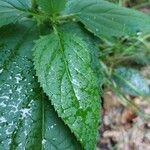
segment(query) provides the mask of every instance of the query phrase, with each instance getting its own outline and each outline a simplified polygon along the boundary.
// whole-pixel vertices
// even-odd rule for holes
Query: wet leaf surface
[[[80,144],[76,142],[76,140],[70,131],[58,117],[56,113],[47,98],[43,93],[38,83],[36,78],[32,60],[32,52],[33,40],[37,38],[37,30],[35,30],[33,24],[25,23],[21,24],[12,25],[1,28],[0,33],[0,63],[0,103],[0,149],[5,150],[20,150],[24,149],[41,150],[72,150],[81,149]]]
[[[83,40],[77,36],[73,34],[63,33],[58,34],[53,33],[43,37],[36,41],[36,44],[33,50],[34,52],[34,57],[35,67],[37,72],[38,78],[44,90],[47,94],[52,102],[59,115],[70,128],[83,145],[85,149],[89,150],[94,149],[96,143],[97,129],[99,118],[100,101],[99,94],[99,83],[95,74],[91,66],[91,57],[89,48]]]

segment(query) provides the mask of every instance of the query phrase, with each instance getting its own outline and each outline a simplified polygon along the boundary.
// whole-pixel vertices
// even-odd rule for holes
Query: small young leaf
[[[97,130],[99,118],[100,101],[99,92],[99,85],[97,81],[97,78],[91,66],[91,60],[90,51],[86,43],[82,41],[82,39],[73,34],[63,33],[58,34],[54,33],[43,37],[37,41],[35,46],[33,50],[34,52],[34,59],[35,67],[37,72],[38,78],[44,90],[47,94],[52,102],[59,115],[70,128],[77,138],[82,144],[86,150],[94,150],[96,142]]]
[[[134,35],[135,35],[140,32],[142,33],[149,32],[150,30],[150,17],[144,14],[137,11],[121,7],[103,0],[69,0],[66,9],[67,10],[63,13],[69,15],[69,14],[73,14],[76,16],[77,20],[81,21],[86,27],[88,30],[92,32],[99,37],[103,37],[103,36],[108,38],[116,36]]]
[[[0,27],[4,25],[6,25],[10,23],[17,23],[15,22],[21,19],[25,16],[28,15],[28,11],[30,7],[31,9],[31,0],[12,0],[14,1],[10,0],[0,0]]]
[[[150,87],[142,75],[140,75],[140,74],[137,70],[121,67],[122,68],[115,69],[112,75],[113,78],[117,85],[121,88],[122,88],[123,91],[130,95],[135,96],[150,96]]]
[[[37,1],[39,5],[45,13],[51,15],[49,14],[54,14],[58,13],[64,9],[66,2],[66,0],[37,0]]]
[[[65,126],[54,110],[47,99],[44,95],[39,86],[35,73],[32,61],[32,55],[31,50],[33,45],[33,41],[37,36],[38,30],[34,29],[33,25],[27,24],[21,25],[15,24],[17,25],[6,26],[0,29],[0,93],[0,150],[24,150],[22,149],[31,150],[81,150],[80,144],[76,140],[76,139],[71,133],[67,126]]]

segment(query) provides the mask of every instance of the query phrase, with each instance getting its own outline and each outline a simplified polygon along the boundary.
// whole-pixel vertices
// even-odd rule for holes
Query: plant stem
[[[36,11],[37,6],[36,1],[37,0],[32,0],[32,10],[35,11]]]

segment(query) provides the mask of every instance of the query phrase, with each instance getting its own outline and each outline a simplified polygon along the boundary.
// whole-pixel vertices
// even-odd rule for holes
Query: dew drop
[[[44,138],[42,141],[43,146],[46,142],[46,140]]]
[[[21,147],[22,145],[22,143],[19,143],[18,147]]]
[[[78,86],[80,85],[78,81],[75,79],[74,80],[73,78],[72,83]]]
[[[18,87],[16,91],[20,94],[22,89],[22,87]]]
[[[12,132],[7,129],[6,131],[6,135],[10,135]]]
[[[4,123],[8,121],[2,116],[1,118],[0,116],[0,123]]]
[[[1,69],[0,70],[0,75],[3,71],[3,68]]]
[[[138,36],[142,35],[142,32],[137,32],[137,36]]]
[[[81,106],[78,108],[82,109],[84,107]]]
[[[3,102],[1,102],[0,105],[2,107],[6,107],[6,104]]]
[[[30,109],[24,108],[25,109],[21,109],[23,119],[24,118],[26,118],[28,114],[29,116],[30,114]]]
[[[9,76],[10,81],[12,78],[12,76]]]
[[[96,29],[97,33],[99,30],[97,27]]]
[[[19,77],[15,77],[17,85],[21,80],[21,78]]]
[[[76,19],[74,18],[71,20],[74,22],[76,22]]]
[[[12,89],[9,89],[9,94],[12,94]]]
[[[30,89],[30,92],[33,92],[33,89]]]
[[[25,137],[26,136],[28,135],[28,134],[26,130],[24,132]]]

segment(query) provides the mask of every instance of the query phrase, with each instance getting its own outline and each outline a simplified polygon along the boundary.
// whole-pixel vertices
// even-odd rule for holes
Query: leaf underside
[[[150,87],[148,83],[140,73],[136,70],[128,68],[123,67],[116,69],[113,73],[113,78],[119,87],[122,88],[123,91],[130,95],[135,96],[150,96]]]
[[[77,149],[81,150],[80,144],[76,142],[74,137],[69,130],[58,117],[56,113],[51,105],[39,87],[35,74],[33,67],[31,50],[33,45],[33,40],[38,36],[34,33],[39,33],[34,28],[34,26],[26,23],[6,26],[0,29],[0,93],[0,150],[21,150],[25,149],[30,150],[77,150]]]
[[[63,14],[73,14],[76,16],[77,20],[81,21],[86,27],[88,30],[92,32],[99,37],[104,37],[109,38],[113,37],[131,35],[135,35],[139,34],[139,32],[144,34],[150,31],[150,17],[140,12],[133,10],[121,7],[103,0],[75,0],[69,0],[66,9]]]
[[[34,54],[34,60],[35,66],[37,73],[38,78],[44,90],[47,94],[52,102],[54,106],[55,110],[57,110],[58,114],[70,128],[71,130],[76,136],[80,141],[86,150],[92,150],[95,148],[99,115],[100,104],[99,91],[99,87],[96,76],[92,69],[91,64],[91,59],[90,52],[85,42],[80,38],[72,34],[64,33],[56,34],[52,33],[49,35],[45,36],[38,40],[36,42],[34,49],[33,48]]]

